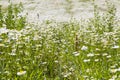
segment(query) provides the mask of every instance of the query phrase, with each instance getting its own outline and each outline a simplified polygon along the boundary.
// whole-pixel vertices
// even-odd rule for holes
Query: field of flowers
[[[22,9],[22,5],[21,4],[17,5],[14,5],[10,4],[6,10],[3,10],[0,5],[0,80],[120,80],[120,20],[115,16],[116,12],[116,10],[115,6],[111,3],[107,2],[107,10],[103,15],[99,14],[99,9],[98,11],[97,5],[94,4],[94,17],[87,20],[76,21],[75,19],[71,19],[70,21],[66,22],[58,22],[51,20],[44,21],[44,22],[40,24],[36,24],[28,23],[27,24],[26,17],[19,14]]]

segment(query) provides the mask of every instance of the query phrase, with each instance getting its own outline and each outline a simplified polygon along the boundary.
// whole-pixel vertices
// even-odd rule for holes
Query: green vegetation
[[[19,16],[21,18],[18,18],[18,12],[19,8],[13,9],[12,5],[10,5],[7,12],[6,13],[2,13],[0,9],[0,66],[0,79],[3,80],[119,80],[120,78],[120,26],[120,22],[118,22],[115,15],[115,10],[116,12],[114,5],[107,3],[108,8],[106,12],[101,16],[97,8],[97,5],[94,6],[94,17],[88,20],[81,20],[80,22],[73,20],[72,20],[68,22],[59,22],[49,21],[45,22],[40,25],[31,25],[30,23],[24,27],[26,23],[23,24],[24,18]],[[11,16],[13,14],[14,18]],[[5,29],[3,25],[5,25]],[[6,14],[7,16],[4,15]]]
[[[26,18],[19,15],[19,14],[22,10],[22,4],[20,3],[19,5],[15,5],[11,4],[9,5],[7,10],[6,11],[2,10],[2,6],[0,6],[0,27],[6,27],[8,29],[15,29],[20,30],[25,27],[25,24]]]

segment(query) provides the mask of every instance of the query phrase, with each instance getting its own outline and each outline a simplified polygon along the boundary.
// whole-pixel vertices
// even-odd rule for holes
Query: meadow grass
[[[106,12],[101,16],[99,11],[97,9],[97,5],[94,5],[94,17],[87,20],[86,20],[77,21],[73,19],[71,21],[65,22],[57,22],[53,21],[49,22],[43,22],[43,23],[39,25],[35,25],[28,23],[24,23],[27,24],[26,26],[22,24],[18,21],[18,25],[16,22],[15,24],[9,23],[18,20],[18,15],[19,14],[14,11],[11,12],[11,4],[7,11],[9,12],[3,13],[2,13],[0,9],[0,67],[0,80],[119,80],[120,78],[120,27],[120,23],[117,19],[115,15],[115,9],[114,5],[107,3],[108,8]],[[14,15],[14,19],[10,16]],[[6,18],[8,20],[8,24],[6,20]],[[7,16],[4,15],[7,14]],[[21,19],[22,15],[20,18]]]

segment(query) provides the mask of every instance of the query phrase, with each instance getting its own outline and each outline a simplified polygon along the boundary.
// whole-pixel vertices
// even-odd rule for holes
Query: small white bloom
[[[107,53],[103,53],[103,56],[107,56],[109,54]]]
[[[96,51],[100,51],[100,49],[98,48],[96,48]]]
[[[110,69],[111,74],[112,73],[116,73],[117,71],[117,69]]]
[[[4,40],[0,38],[0,41]]]
[[[0,34],[7,33],[9,31],[5,28],[0,28]]]
[[[26,74],[26,71],[21,71],[16,73],[18,74],[16,75],[20,76]]]
[[[108,79],[111,80],[116,80],[117,76],[118,75],[113,75],[112,78]]]
[[[90,76],[85,75],[82,77],[87,78]]]
[[[58,63],[58,60],[53,61],[56,63]]]
[[[82,61],[84,62],[90,62],[90,59],[86,59],[84,60]]]
[[[74,71],[74,68],[72,67],[68,70],[73,71]]]
[[[117,71],[120,72],[120,68],[118,68]]]
[[[8,53],[9,55],[13,56],[17,55],[14,53]]]
[[[95,62],[98,62],[99,60],[100,59],[95,59]]]
[[[48,63],[46,62],[42,62],[43,65]]]
[[[93,53],[89,53],[88,55],[87,53],[87,57],[93,57],[95,55]]]
[[[89,48],[86,46],[82,46],[81,50],[87,50]]]
[[[114,78],[110,78],[112,79],[108,79],[111,80],[116,80]]]
[[[79,56],[81,54],[77,52],[73,52],[74,57],[75,56]]]
[[[111,58],[111,55],[109,55],[105,57],[110,58]]]
[[[72,73],[70,71],[69,73],[65,73],[64,76],[65,77],[67,77],[71,75]]]
[[[90,69],[86,69],[86,72],[89,73],[90,71]]]
[[[118,49],[120,47],[116,45],[111,48],[113,49]]]

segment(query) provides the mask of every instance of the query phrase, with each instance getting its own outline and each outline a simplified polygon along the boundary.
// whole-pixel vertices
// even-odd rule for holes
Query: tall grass
[[[21,3],[18,5],[9,4],[7,10],[7,11],[2,10],[2,6],[0,6],[0,27],[6,27],[8,29],[15,29],[20,30],[25,27],[26,17],[24,17],[20,15],[19,15],[22,10],[22,3]]]
[[[3,28],[0,28],[0,41],[0,79],[3,80],[119,80],[120,78],[120,35],[120,29],[119,22],[116,21],[115,12],[115,7],[110,5],[108,5],[108,11],[103,14],[102,16],[98,14],[99,12],[98,10],[97,12],[97,7],[95,4],[94,18],[92,18],[88,20],[82,20],[79,22],[75,20],[72,20],[68,22],[59,22],[42,23],[41,25],[35,26],[34,24],[32,27],[30,23],[25,27],[20,30],[19,31],[19,27],[12,28],[19,25],[10,23],[6,24],[7,29],[3,31]],[[7,27],[8,25],[12,26],[13,27]],[[14,21],[12,20],[10,19],[10,21]],[[11,14],[10,12],[9,15],[11,15]],[[13,13],[11,13],[14,14],[14,10]],[[10,10],[11,12],[11,7]],[[3,20],[2,18],[1,21]],[[8,30],[11,29],[13,30]]]

